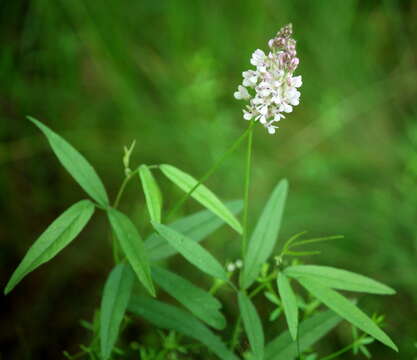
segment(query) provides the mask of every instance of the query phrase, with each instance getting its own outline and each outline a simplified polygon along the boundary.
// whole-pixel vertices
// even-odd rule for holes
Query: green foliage
[[[302,352],[309,348],[333,329],[342,319],[336,315],[331,311],[326,311],[324,312],[320,312],[308,319],[301,322],[299,327],[298,342],[294,342],[288,330],[284,332],[266,345],[265,352],[265,360],[294,360],[298,355],[300,350]]]
[[[102,297],[100,317],[100,335],[101,355],[104,360],[106,360],[110,358],[113,348],[118,337],[120,325],[122,321],[129,302],[130,297],[134,281],[133,275],[130,269],[124,264],[118,264],[110,273],[106,281]]]
[[[109,203],[108,197],[106,191],[102,182],[94,169],[83,156],[66,141],[61,137],[39,121],[31,117],[27,118],[38,127],[44,134],[47,138],[50,145],[61,163],[72,176],[85,191],[88,194],[103,207],[107,207]]]
[[[287,277],[280,271],[277,278],[277,284],[280,296],[281,296],[283,309],[291,336],[295,342],[297,337],[298,327],[298,309],[296,297],[292,289],[289,281]]]
[[[144,318],[161,328],[171,329],[197,340],[208,347],[208,349],[217,355],[220,359],[229,360],[237,360],[238,358],[231,352],[227,348],[220,338],[212,333],[209,329],[198,320],[190,314],[172,305],[165,304],[159,301],[137,296],[133,296],[128,309],[135,314]]]
[[[41,265],[50,260],[74,240],[86,225],[90,219],[94,212],[95,206],[90,200],[82,200],[69,208],[52,223],[31,246],[23,259],[12,275],[4,291],[6,295],[27,275]]]
[[[135,226],[127,216],[115,209],[111,208],[107,212],[110,223],[113,230],[127,259],[132,267],[138,278],[152,296],[155,296],[155,291],[150,271],[149,262],[143,242]]]
[[[353,291],[377,294],[383,294],[387,295],[391,294],[395,294],[395,290],[381,283],[367,277],[348,271],[327,266],[309,265],[298,265],[285,268],[285,274],[294,278],[303,278],[301,277],[313,278],[315,281],[320,282],[326,287],[341,290]]]
[[[218,217],[208,210],[203,210],[175,221],[169,225],[172,228],[197,242],[201,241],[220,227],[224,222]],[[156,261],[164,259],[177,253],[177,251],[161,236],[155,232],[150,235],[145,241],[145,246],[151,260]],[[235,214],[240,212],[242,208],[242,201],[241,200],[225,203],[231,212]]]
[[[155,282],[165,291],[173,297],[197,317],[209,325],[219,330],[225,329],[226,321],[220,310],[222,306],[220,302],[214,296],[200,288],[181,276],[161,267],[154,266],[152,269],[152,275]]]
[[[216,278],[228,281],[227,273],[219,262],[206,250],[196,242],[180,233],[172,228],[168,227],[168,226],[156,223],[152,223],[156,231],[174,248],[187,260],[202,271]]]
[[[204,206],[222,219],[239,233],[242,233],[242,228],[239,222],[235,217],[213,192],[204,185],[198,183],[198,181],[188,174],[170,165],[160,165],[160,168],[164,175],[168,178],[186,193],[190,193],[190,196],[194,198]]]
[[[160,223],[161,221],[162,200],[162,196],[160,190],[156,181],[151,171],[147,165],[141,165],[139,168],[139,175],[142,185],[146,200],[146,202],[151,221]]]
[[[254,231],[250,239],[244,260],[245,265],[240,280],[241,286],[245,289],[250,286],[259,274],[262,265],[268,258],[270,256],[276,242],[281,223],[282,216],[288,189],[288,183],[285,179],[278,183],[265,206]]]
[[[238,302],[240,311],[243,321],[246,333],[247,333],[250,345],[255,359],[262,360],[264,356],[264,335],[261,321],[256,310],[249,297],[243,292],[239,292],[238,297]]]
[[[341,317],[345,319],[357,327],[375,338],[384,344],[398,352],[397,347],[387,335],[365,314],[349,300],[335,291],[322,285],[322,283],[309,278],[299,278],[298,280],[302,286],[306,288],[310,293],[322,302]]]

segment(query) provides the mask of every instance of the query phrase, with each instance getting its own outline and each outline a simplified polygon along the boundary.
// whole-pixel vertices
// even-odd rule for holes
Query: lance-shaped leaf
[[[161,222],[162,198],[160,190],[156,181],[151,171],[147,165],[141,165],[139,168],[139,175],[142,185],[145,196],[147,206],[151,221]]]
[[[179,252],[183,257],[202,271],[216,278],[222,279],[226,281],[228,280],[227,274],[225,270],[219,262],[206,250],[202,246],[196,242],[173,229],[165,225],[152,222],[155,229],[161,236],[167,240],[169,244]]]
[[[307,265],[298,265],[296,266],[292,266],[285,269],[285,274],[293,278],[306,277],[314,278],[317,281],[322,283],[326,287],[342,290],[362,292],[376,294],[394,294],[395,290],[379,282],[359,274],[354,273],[349,271],[327,266]]]
[[[155,296],[155,290],[153,284],[148,260],[143,242],[135,226],[126,215],[115,209],[109,208],[107,211],[110,223],[115,234],[125,255],[141,283],[142,283],[152,296]]]
[[[12,275],[4,291],[6,295],[28,274],[51,259],[70,243],[81,231],[89,221],[94,212],[95,206],[90,200],[82,200],[69,208],[62,214],[48,227],[32,245],[21,262]]]
[[[27,118],[38,127],[46,137],[55,154],[63,166],[86,192],[88,194],[99,204],[104,207],[107,207],[109,203],[107,194],[103,184],[93,167],[90,164],[76,149],[60,136],[39,121],[31,117]]]
[[[168,226],[190,238],[195,242],[199,242],[216,230],[224,223],[221,219],[208,210],[203,210],[175,221]],[[149,255],[149,258],[153,261],[157,261],[177,253],[177,251],[162,237],[157,233],[152,233],[145,241],[145,246]],[[239,213],[242,209],[242,203],[241,199],[236,201],[229,202],[225,204],[233,214]]]
[[[105,284],[104,290],[101,303],[100,320],[100,337],[101,353],[102,359],[106,360],[110,358],[113,348],[118,337],[120,325],[122,321],[129,302],[134,280],[133,274],[130,268],[124,264],[118,264],[111,272]]]
[[[239,292],[238,296],[238,300],[240,312],[243,320],[244,327],[250,343],[252,351],[256,359],[262,360],[264,353],[264,335],[261,321],[256,310],[249,297],[243,292]]]
[[[276,186],[267,203],[264,208],[249,242],[245,257],[243,270],[241,274],[240,282],[242,287],[245,289],[249,287],[257,277],[260,271],[262,265],[268,258],[270,256],[275,244],[279,231],[288,189],[288,182],[284,179]]]
[[[301,277],[297,279],[300,284],[315,297],[340,316],[355,326],[397,352],[398,349],[392,341],[371,319],[349,300],[337,292],[329,288],[323,286],[322,283],[316,281],[310,278],[305,277]]]
[[[146,319],[155,325],[160,328],[168,329],[176,331],[191,338],[198,340],[221,359],[228,360],[239,360],[232,352],[230,352],[220,338],[212,333],[207,327],[192,315],[177,307],[170,305],[148,298],[133,296],[128,309],[135,314]]]
[[[269,343],[267,345],[265,349],[265,360],[295,360],[298,356],[298,346],[301,353],[313,345],[334,328],[342,320],[332,311],[328,310],[328,311],[318,313],[306,320],[300,323],[298,335],[298,341],[294,342],[288,331],[285,331]]]
[[[221,303],[211,294],[196,286],[186,279],[170,271],[161,267],[154,266],[152,269],[153,280],[165,291],[173,297],[196,316],[209,325],[220,330],[224,328],[226,324],[226,320],[219,310],[221,307]]]
[[[289,329],[291,335],[294,341],[295,341],[297,337],[298,321],[298,310],[296,297],[286,276],[280,271],[277,278],[277,283],[280,296],[282,301],[283,307],[284,312]]]
[[[235,230],[241,234],[242,232],[242,226],[233,214],[219,199],[215,194],[204,185],[200,184],[192,193],[191,196],[205,207],[221,218]],[[199,183],[195,178],[173,166],[164,164],[159,166],[164,175],[174,183],[186,193],[190,192]]]

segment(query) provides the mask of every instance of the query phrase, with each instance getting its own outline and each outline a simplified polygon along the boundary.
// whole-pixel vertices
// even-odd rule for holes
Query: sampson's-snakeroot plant
[[[318,359],[313,345],[345,319],[352,327],[352,342],[333,354],[323,355],[322,360],[331,360],[350,350],[370,356],[368,345],[376,340],[397,352],[397,347],[381,328],[383,316],[367,316],[357,305],[358,293],[385,295],[394,294],[394,290],[384,284],[361,275],[333,267],[308,264],[300,261],[304,255],[308,259],[319,252],[303,250],[303,246],[341,238],[337,236],[307,239],[304,232],[296,234],[285,242],[277,242],[288,191],[288,180],[279,181],[267,200],[254,229],[248,230],[248,218],[252,144],[252,136],[256,123],[263,125],[271,135],[276,132],[278,122],[299,104],[301,77],[293,75],[299,63],[291,25],[286,25],[268,42],[269,50],[267,54],[258,49],[252,54],[251,63],[256,68],[243,72],[243,82],[234,94],[235,98],[249,101],[242,114],[249,126],[217,162],[199,180],[171,164],[142,164],[136,167],[130,166],[134,145],[125,149],[123,160],[125,176],[115,200],[111,202],[102,181],[87,160],[65,140],[44,124],[33,118],[28,118],[45,135],[58,159],[89,197],[69,207],[39,237],[30,248],[5,287],[6,295],[27,275],[56,255],[73,241],[98,210],[108,218],[114,263],[104,284],[100,308],[91,323],[82,322],[92,332],[91,343],[80,345],[80,352],[72,355],[64,350],[64,355],[69,359],[87,358],[92,359],[223,359],[227,360],[248,359],[267,360]],[[247,144],[243,201],[224,202],[203,184],[218,168],[224,159],[241,145],[244,140]],[[144,214],[154,230],[143,239],[143,234],[126,214],[118,209],[126,186],[131,181],[144,192],[148,213]],[[241,240],[241,253],[235,255],[237,260],[223,264],[202,245],[202,241],[222,225],[227,225]],[[193,283],[178,269],[169,269],[161,261],[177,254],[181,256],[203,274],[212,279],[212,286],[208,289]],[[170,210],[163,207],[163,196],[157,180],[163,175],[185,193]],[[152,324],[151,330],[140,331],[137,339],[129,344],[123,343],[123,329],[134,324],[137,317]],[[205,209],[178,219],[177,214],[182,205],[192,197]],[[238,311],[226,317],[222,309],[221,293],[233,298]],[[285,321],[289,330],[265,336],[264,329],[269,322]],[[145,331],[151,331],[160,340],[155,343],[146,341]],[[261,304],[270,312],[267,318],[261,318],[257,310]],[[166,302],[160,301],[160,293],[167,293],[173,300]]]

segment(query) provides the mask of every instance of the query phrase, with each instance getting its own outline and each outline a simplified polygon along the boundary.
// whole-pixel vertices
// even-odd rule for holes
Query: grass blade
[[[161,267],[154,266],[152,269],[153,280],[165,291],[173,297],[197,317],[209,325],[220,330],[224,329],[226,322],[225,318],[219,310],[222,305],[213,295],[198,287],[186,279],[168,270]]]
[[[160,190],[156,181],[151,171],[147,165],[141,165],[139,168],[139,175],[142,185],[145,196],[147,206],[151,221],[154,221],[160,223],[161,221],[162,197]]]
[[[240,312],[243,320],[244,327],[250,343],[252,351],[256,359],[263,360],[264,352],[264,335],[261,321],[255,308],[248,296],[244,292],[239,292],[238,296],[238,300]]]
[[[287,267],[284,272],[288,276],[295,278],[304,277],[314,278],[315,280],[320,282],[326,287],[342,290],[353,291],[376,294],[395,294],[395,290],[379,282],[365,276],[345,270],[327,266],[309,265],[299,265],[295,266]]]
[[[175,221],[168,226],[190,238],[195,242],[199,242],[219,228],[219,227],[225,223],[218,217],[208,210],[203,210]],[[149,257],[153,261],[157,261],[178,253],[165,239],[155,232],[146,239],[145,244]],[[242,210],[242,203],[241,199],[236,201],[232,201],[225,204],[233,214],[238,213]]]
[[[316,314],[310,318],[300,323],[298,334],[299,351],[302,352],[309,348],[313,345],[334,328],[342,319],[331,310],[322,312]],[[297,342],[294,342],[288,331],[285,331],[269,343],[267,345],[265,349],[265,360],[295,360],[298,355]]]
[[[214,277],[228,281],[227,273],[220,263],[206,250],[201,245],[196,242],[173,229],[165,225],[156,223],[152,223],[156,231],[174,248],[186,259],[202,271]]]
[[[329,288],[325,287],[319,282],[307,277],[302,277],[297,279],[301,285],[315,297],[340,316],[361,330],[378,340],[382,343],[396,351],[398,351],[398,349],[392,341],[371,319],[349,300],[337,292]]]
[[[84,190],[99,204],[104,207],[108,206],[109,202],[107,194],[103,184],[93,167],[90,164],[76,149],[60,136],[39,121],[31,117],[27,118],[38,127],[46,137],[56,156],[64,167]]]
[[[274,247],[279,231],[286,198],[288,190],[288,183],[286,180],[282,180],[275,188],[263,210],[253,234],[250,239],[245,257],[243,271],[240,280],[241,286],[245,289],[249,287],[257,277],[260,271],[262,265],[269,257]]]
[[[118,264],[111,272],[105,284],[101,303],[100,320],[100,335],[101,355],[104,360],[109,359],[118,337],[120,325],[122,321],[129,302],[134,279],[131,270],[124,264]]]
[[[218,216],[228,224],[236,231],[240,234],[242,233],[242,226],[233,214],[219,199],[215,194],[204,185],[200,184],[193,192],[191,196],[205,207]],[[185,192],[187,193],[195,187],[199,183],[195,178],[173,166],[164,164],[159,166],[164,175]]]
[[[212,333],[209,329],[192,315],[177,307],[163,303],[153,299],[135,296],[130,301],[129,310],[135,314],[144,318],[158,327],[166,329],[170,329],[194,339],[198,340],[221,359],[226,360],[239,360],[232,352],[230,352],[220,338]]]
[[[113,230],[120,243],[122,249],[139,280],[142,283],[152,296],[155,296],[155,290],[153,284],[148,260],[143,242],[135,226],[126,215],[115,209],[109,208],[107,212],[110,223]]]
[[[23,259],[12,275],[4,291],[6,295],[28,274],[51,259],[70,243],[82,230],[87,224],[94,212],[95,206],[90,200],[82,200],[69,208],[50,225],[31,246]]]
[[[278,290],[282,300],[284,313],[286,318],[290,333],[294,341],[297,339],[298,321],[298,309],[296,297],[286,276],[281,272],[279,272],[277,279]]]

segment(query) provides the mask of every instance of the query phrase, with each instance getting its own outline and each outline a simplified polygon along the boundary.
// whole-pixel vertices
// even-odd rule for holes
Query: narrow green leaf
[[[372,336],[387,346],[397,351],[399,350],[392,341],[371,319],[349,300],[337,292],[322,285],[322,283],[306,277],[301,277],[297,279],[301,285],[315,297],[340,316],[352,324],[366,333]]]
[[[126,257],[141,283],[142,283],[152,296],[155,296],[155,290],[153,284],[148,260],[143,242],[135,226],[126,215],[115,209],[109,208],[107,212],[110,223],[115,234],[118,239],[122,249]]]
[[[252,351],[255,356],[255,358],[260,360],[263,359],[264,353],[264,335],[261,321],[256,310],[249,297],[243,292],[239,292],[238,299],[239,307],[246,333],[247,334]]]
[[[110,358],[114,346],[118,337],[120,325],[122,321],[129,302],[134,280],[132,272],[130,268],[123,264],[118,264],[111,272],[105,284],[101,303],[100,320],[100,334],[101,354],[103,359],[106,360]]]
[[[147,165],[141,165],[139,168],[139,175],[142,185],[150,218],[153,221],[160,223],[161,221],[162,198],[160,190],[156,181],[151,171]]]
[[[294,278],[305,277],[313,278],[317,281],[321,282],[325,287],[342,290],[362,292],[376,294],[394,294],[395,290],[379,282],[365,276],[345,270],[327,266],[307,265],[298,265],[286,268],[284,271],[286,275]]]
[[[206,250],[202,246],[196,242],[173,229],[165,225],[156,223],[152,223],[156,231],[164,238],[168,241],[170,245],[176,249],[183,257],[202,271],[216,278],[222,279],[226,281],[228,280],[227,274],[225,270],[217,260]]]
[[[241,225],[237,219],[219,199],[215,194],[204,185],[200,184],[193,192],[190,197],[192,197],[204,206],[222,219],[241,235],[242,229]],[[187,193],[195,187],[199,183],[195,178],[173,166],[164,164],[159,166],[164,175],[185,192]]]
[[[6,295],[28,274],[51,259],[69,244],[81,231],[89,221],[94,212],[95,206],[90,200],[82,200],[69,208],[52,223],[31,246],[23,259],[12,275],[4,291]]]
[[[296,297],[286,276],[280,271],[277,278],[277,283],[280,296],[283,304],[283,308],[286,319],[289,329],[291,335],[294,341],[297,339],[298,319],[298,310],[297,301]]]
[[[267,345],[265,349],[265,360],[295,360],[298,356],[298,345],[299,347],[299,351],[302,352],[308,349],[334,328],[342,319],[329,310],[324,312],[320,312],[308,319],[300,323],[298,334],[298,341],[294,342],[288,331],[285,331],[269,343]]]
[[[284,179],[278,183],[265,206],[261,216],[258,221],[257,225],[250,239],[244,262],[244,265],[240,280],[241,286],[245,289],[249,287],[257,277],[260,271],[262,265],[268,258],[270,256],[276,241],[280,227],[286,198],[288,190],[288,182]]]
[[[169,329],[176,331],[191,338],[198,340],[221,359],[228,360],[239,360],[232,352],[230,352],[220,338],[212,333],[209,329],[192,315],[177,307],[163,303],[153,299],[135,296],[130,301],[129,310],[135,314],[144,318],[160,328]]]
[[[39,121],[31,117],[27,118],[40,129],[46,137],[55,154],[63,166],[86,192],[88,194],[99,204],[104,207],[107,207],[109,203],[107,194],[103,184],[93,167],[90,164],[74,147],[61,137]]]
[[[208,210],[203,210],[189,216],[177,220],[169,225],[172,228],[190,238],[195,242],[199,242],[219,228],[224,222],[218,217]],[[177,251],[162,237],[157,233],[153,233],[145,240],[145,246],[152,261],[158,261],[177,253]],[[242,210],[243,204],[241,200],[232,201],[225,204],[233,214],[239,213]]]
[[[219,310],[221,307],[221,303],[211,294],[196,286],[186,279],[164,268],[153,266],[152,269],[153,280],[165,291],[173,297],[201,320],[213,327],[220,330],[224,329],[226,322],[224,317]]]

